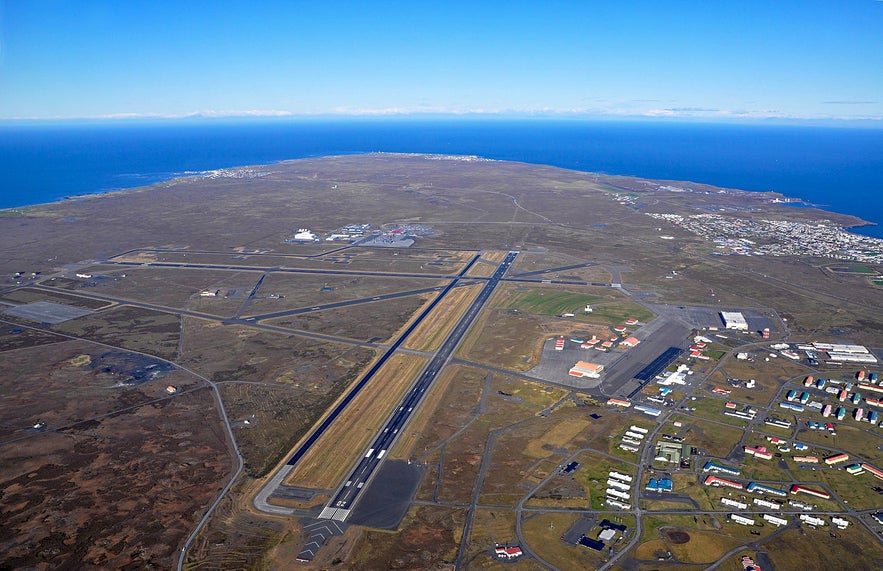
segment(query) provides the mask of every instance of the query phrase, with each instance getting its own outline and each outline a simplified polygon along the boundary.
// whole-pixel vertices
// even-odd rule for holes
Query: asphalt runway
[[[377,474],[374,484],[367,488],[348,520],[349,524],[359,525],[381,529],[395,530],[406,515],[424,473],[422,466],[398,460],[391,460],[383,464]]]
[[[348,518],[352,510],[361,498],[362,490],[371,485],[375,472],[383,463],[383,459],[387,451],[395,442],[401,429],[406,426],[414,409],[418,406],[425,392],[432,384],[436,376],[446,363],[464,335],[517,255],[517,252],[510,252],[503,260],[494,274],[489,278],[484,287],[455,326],[418,379],[401,400],[398,408],[386,422],[366,453],[350,472],[345,482],[338,490],[319,517],[344,521]],[[428,308],[421,316],[396,342],[381,360],[389,356],[432,308]],[[378,362],[360,383],[365,383],[382,363]],[[332,422],[343,403],[323,422]],[[297,461],[296,455],[288,462],[291,464]],[[457,282],[452,282],[445,291],[451,289]],[[469,271],[467,266],[462,273]]]

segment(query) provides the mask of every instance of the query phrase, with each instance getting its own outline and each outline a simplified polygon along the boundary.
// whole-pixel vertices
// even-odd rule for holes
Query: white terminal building
[[[748,331],[748,324],[741,312],[719,312],[726,328],[729,329],[743,331]]]

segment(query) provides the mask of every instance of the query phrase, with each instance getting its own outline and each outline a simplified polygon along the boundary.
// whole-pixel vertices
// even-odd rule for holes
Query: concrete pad
[[[3,311],[2,313],[30,320],[39,323],[44,323],[55,324],[84,316],[93,313],[93,310],[50,302],[44,301],[40,301],[14,307]]]

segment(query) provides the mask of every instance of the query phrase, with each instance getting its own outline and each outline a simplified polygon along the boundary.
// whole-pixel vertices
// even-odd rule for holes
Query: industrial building
[[[680,462],[683,455],[689,456],[690,452],[690,446],[676,443],[663,442],[661,441],[657,443],[655,460],[677,464],[681,463]]]
[[[837,362],[863,363],[874,364],[878,362],[877,358],[871,353],[864,354],[848,353],[828,352],[829,360]]]
[[[319,237],[306,228],[300,228],[291,240],[298,241],[318,241]]]
[[[726,329],[729,329],[743,331],[748,331],[748,324],[741,312],[720,312],[720,316],[724,324]]]
[[[658,492],[663,493],[668,492],[672,492],[673,488],[673,481],[668,478],[659,479],[651,478],[645,488],[648,491]]]
[[[864,346],[858,345],[836,344],[819,343],[814,342],[812,345],[815,349],[827,352],[831,352],[855,354],[865,354],[869,353],[868,349]]]
[[[603,365],[583,361],[579,361],[570,369],[569,373],[571,376],[580,377],[599,378],[601,372],[605,369]]]
[[[592,550],[597,551],[601,551],[606,545],[601,541],[589,538],[584,535],[579,538],[577,544]]]
[[[642,412],[651,416],[657,417],[661,414],[661,410],[646,406],[642,405],[635,405],[635,410]]]

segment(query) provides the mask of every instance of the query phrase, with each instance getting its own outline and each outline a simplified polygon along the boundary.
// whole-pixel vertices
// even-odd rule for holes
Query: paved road
[[[405,395],[398,408],[387,421],[363,457],[349,474],[344,483],[321,513],[320,518],[345,521],[360,497],[361,492],[368,486],[375,471],[381,464],[386,453],[396,440],[401,429],[406,425],[415,409],[435,379],[470,326],[517,255],[517,252],[510,252],[456,325],[418,380]]]
[[[263,324],[259,324],[252,320],[227,318],[215,315],[154,304],[134,301],[129,299],[109,296],[77,290],[71,294],[81,297],[109,302],[183,316],[194,317],[210,321],[220,322],[226,325],[235,324],[247,325],[251,327],[292,335],[343,344],[376,348],[381,345],[368,341],[361,341],[343,337],[328,335],[301,330]],[[72,293],[62,289],[35,284],[26,287],[54,293]]]
[[[436,279],[452,279],[452,274],[410,273],[387,272],[360,270],[342,270],[320,269],[270,267],[227,264],[193,263],[165,262],[149,262],[145,263],[121,261],[106,261],[104,265],[112,265],[140,267],[223,270],[246,271],[266,273],[268,272],[279,273],[323,275],[350,275],[382,277],[394,277]]]
[[[246,321],[258,321],[313,312],[321,310],[332,309],[374,302],[435,292],[443,290],[445,286],[436,286],[381,295],[368,298],[362,298],[329,303],[311,307],[285,310],[281,310],[276,312],[254,315],[246,318]]]
[[[517,273],[512,275],[515,278],[520,278],[530,276],[560,272],[588,267],[597,266],[598,264],[594,262],[588,262],[586,263],[582,263],[545,269]]]

